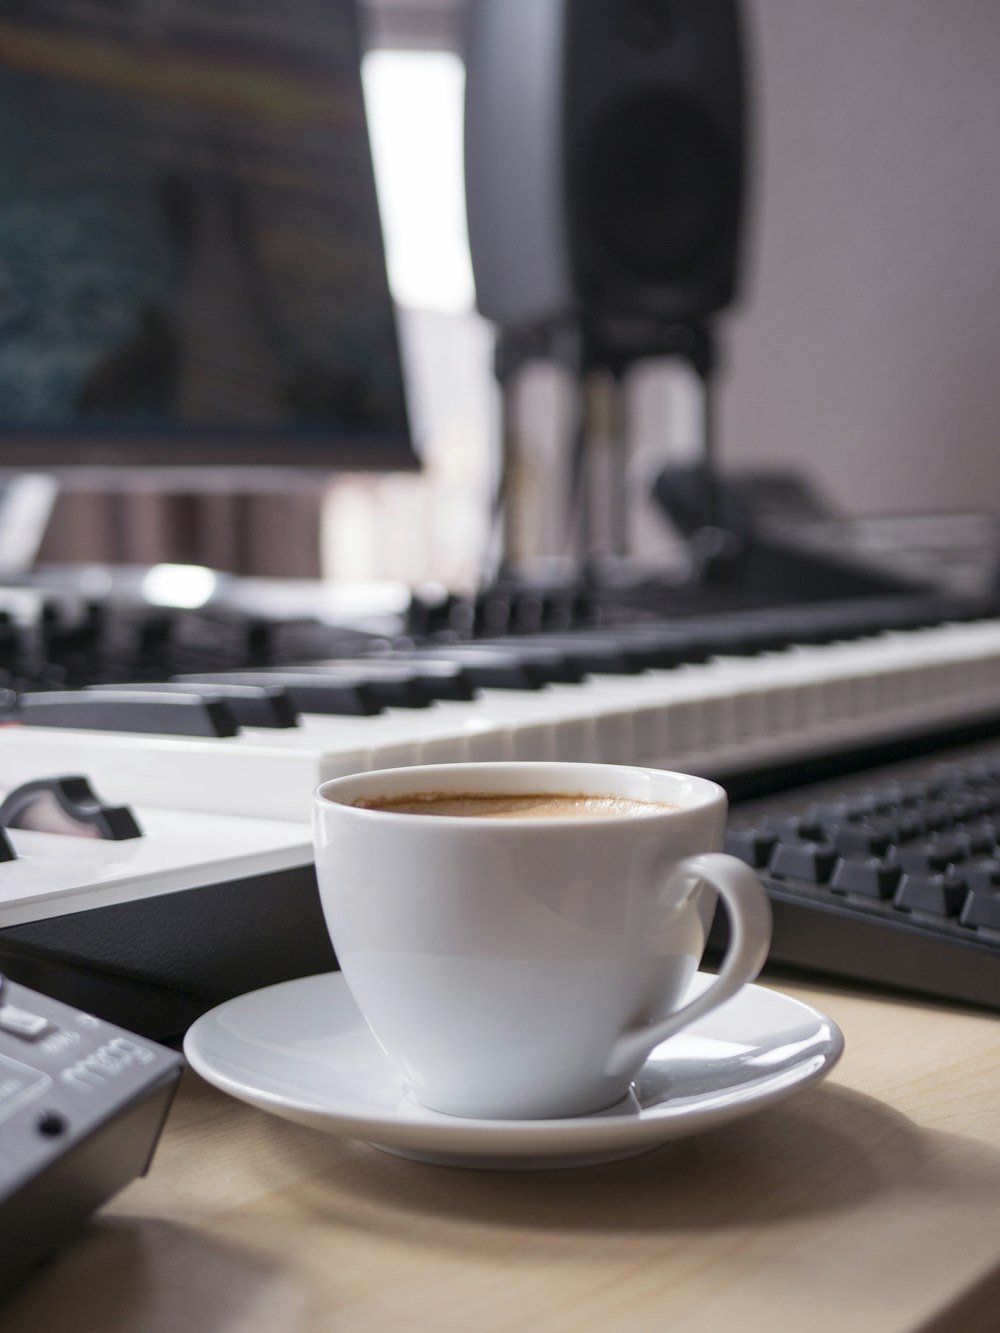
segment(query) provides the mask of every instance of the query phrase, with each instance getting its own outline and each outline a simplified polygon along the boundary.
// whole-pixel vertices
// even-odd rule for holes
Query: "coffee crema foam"
[[[676,805],[618,796],[556,793],[471,793],[425,792],[392,797],[360,798],[352,802],[355,807],[396,814],[496,819],[613,819],[642,817],[679,809]]]

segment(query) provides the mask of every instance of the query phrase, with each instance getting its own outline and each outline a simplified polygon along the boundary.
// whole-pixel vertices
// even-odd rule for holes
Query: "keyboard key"
[[[978,928],[986,928],[1000,931],[1000,890],[974,890],[968,894],[959,918],[962,925]]]
[[[892,789],[894,804],[904,807],[916,807],[926,800],[928,795],[926,782],[910,781],[895,785]]]
[[[955,819],[951,806],[945,801],[928,801],[920,808],[919,815],[924,827],[928,833],[942,831],[953,826]]]
[[[960,828],[956,828],[955,835],[961,841],[969,857],[984,856],[989,856],[996,847],[996,839],[992,833],[988,833],[972,824],[965,824]]]
[[[838,828],[849,823],[851,819],[851,813],[846,800],[824,802],[813,805],[809,817],[810,821],[829,828]]]
[[[868,898],[883,899],[892,898],[902,875],[901,866],[877,856],[859,858],[845,858],[835,868],[830,883],[834,891],[846,894],[857,894]]]
[[[973,862],[962,868],[962,876],[972,891],[977,892],[989,892],[996,888],[1000,889],[1000,859],[990,858]]]
[[[728,829],[725,841],[725,852],[737,857],[756,869],[766,866],[777,843],[777,837],[753,828],[737,828]]]
[[[815,884],[825,883],[829,879],[838,859],[836,850],[830,844],[804,843],[786,843],[779,845],[773,854],[770,863],[770,872],[777,878],[802,880]]]
[[[850,818],[857,820],[861,819],[867,820],[884,812],[887,804],[877,793],[869,791],[847,802]]]
[[[812,839],[808,838],[808,830],[820,827],[801,815],[786,815],[776,814],[767,816],[760,821],[759,827],[762,832],[771,835],[777,840],[812,841],[823,841],[822,836]]]
[[[941,917],[958,917],[968,891],[965,881],[954,876],[943,874],[923,875],[904,873],[895,895],[895,906],[901,910],[922,912]]]
[[[971,818],[987,817],[993,815],[1000,807],[1000,793],[988,794],[982,792],[977,792],[969,799],[968,804],[971,810]]]
[[[894,841],[891,829],[886,829],[877,821],[839,826],[830,825],[826,829],[827,837],[841,855],[847,857],[869,856],[874,857],[883,857]]]
[[[898,861],[905,871],[922,872],[942,872],[950,865],[959,863],[968,858],[968,849],[956,837],[945,837],[940,839],[923,841],[919,843],[901,847],[896,854]]]
[[[997,846],[997,835],[995,827],[991,825],[968,824],[963,827],[960,835],[968,850],[971,857],[990,855]]]

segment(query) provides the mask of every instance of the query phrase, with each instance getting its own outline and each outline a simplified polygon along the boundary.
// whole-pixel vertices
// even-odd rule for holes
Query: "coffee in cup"
[[[758,878],[745,863],[721,853],[727,806],[724,790],[703,778],[652,769],[583,764],[498,762],[403,768],[342,777],[321,785],[314,806],[317,874],[325,920],[348,987],[370,1027],[416,1100],[435,1111],[477,1118],[555,1118],[596,1112],[622,1099],[653,1048],[721,1004],[757,975],[770,943],[770,907]],[[700,963],[718,895],[730,916],[730,944],[717,978],[694,999],[687,998]]]
[[[399,796],[362,798],[353,803],[361,808],[379,810],[389,813],[445,817],[498,819],[602,819],[644,816],[675,808],[664,803],[636,800],[624,796],[576,793],[527,793],[443,792],[434,791],[405,793]]]

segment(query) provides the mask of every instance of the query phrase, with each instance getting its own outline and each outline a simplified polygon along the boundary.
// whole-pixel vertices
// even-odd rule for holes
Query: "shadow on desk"
[[[228,1330],[249,1326],[252,1316],[275,1330],[295,1327],[296,1300],[281,1276],[281,1265],[242,1246],[220,1242],[186,1226],[156,1218],[99,1218],[54,1258],[28,1275],[0,1306],[0,1326],[7,1333],[23,1330],[68,1333],[72,1330],[98,1330],[102,1333],[196,1333],[200,1330]]]
[[[423,1218],[460,1223],[463,1246],[474,1242],[469,1223],[565,1231],[665,1231],[739,1224],[763,1224],[858,1208],[868,1198],[923,1183],[933,1189],[934,1163],[928,1160],[926,1137],[902,1114],[867,1096],[828,1084],[736,1124],[667,1144],[649,1153],[610,1165],[561,1170],[498,1172],[427,1166],[398,1158],[363,1144],[351,1143],[330,1162],[327,1137],[312,1131],[291,1134],[280,1121],[270,1122],[274,1151],[258,1163],[259,1172],[276,1171],[275,1187],[292,1172],[299,1180],[301,1206],[328,1220],[339,1220],[346,1209],[355,1227],[401,1227],[414,1238],[414,1221]],[[967,1175],[970,1191],[988,1179],[993,1190],[1000,1188],[1000,1155],[956,1140],[957,1159],[948,1170],[953,1189],[956,1169]]]

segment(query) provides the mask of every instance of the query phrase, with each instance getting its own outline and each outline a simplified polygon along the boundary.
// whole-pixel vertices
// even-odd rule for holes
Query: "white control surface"
[[[0,863],[0,929],[81,911],[307,865],[313,861],[309,824],[169,810],[139,806],[132,809],[143,831],[143,837],[115,841],[11,829],[6,834],[18,857]],[[107,797],[96,782],[97,795]]]

